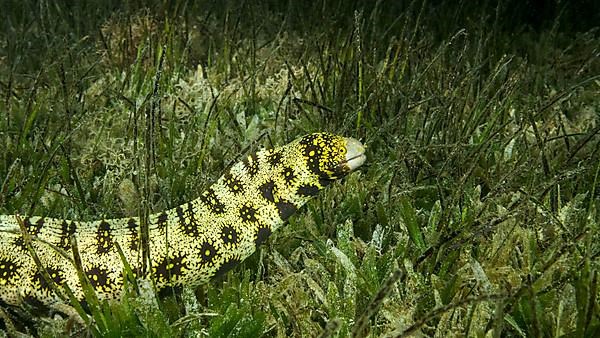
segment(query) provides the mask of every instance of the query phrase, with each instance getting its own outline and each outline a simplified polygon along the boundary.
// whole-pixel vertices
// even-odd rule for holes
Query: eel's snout
[[[346,163],[351,172],[359,167],[364,163],[366,159],[365,152],[365,148],[361,142],[353,138],[345,138],[346,144]]]

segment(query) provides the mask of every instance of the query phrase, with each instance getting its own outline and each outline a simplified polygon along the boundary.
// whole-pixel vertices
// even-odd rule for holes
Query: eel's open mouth
[[[346,144],[346,163],[351,172],[359,167],[365,162],[366,158],[364,153],[365,149],[361,142],[353,138],[345,138]]]

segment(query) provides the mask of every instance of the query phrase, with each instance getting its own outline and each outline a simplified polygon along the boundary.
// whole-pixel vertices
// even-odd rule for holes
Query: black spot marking
[[[105,286],[109,285],[109,281],[108,272],[107,270],[94,267],[86,271],[85,273],[94,289],[101,289]]]
[[[222,214],[223,214],[225,210],[225,206],[218,198],[213,188],[210,188],[204,192],[200,197],[200,200],[208,207],[211,212],[217,215]]]
[[[281,153],[282,152],[276,151],[275,152],[271,152],[271,153],[267,155],[267,160],[272,166],[276,166],[282,163],[282,159],[283,157]]]
[[[304,146],[314,143],[312,142],[316,139],[316,135],[312,134],[302,137],[299,143],[302,145],[306,145]]]
[[[11,281],[14,277],[19,277],[17,272],[20,268],[20,265],[14,263],[7,259],[1,259],[0,262],[0,282],[7,281]]]
[[[306,145],[303,150],[303,154],[305,158],[315,158],[322,154],[322,148],[319,146],[311,143]]]
[[[274,193],[275,183],[272,181],[267,181],[259,187],[259,190],[264,198],[270,202],[274,202]]]
[[[61,225],[61,231],[60,240],[58,244],[56,245],[64,250],[69,250],[71,246],[70,243],[70,239],[73,234],[75,234],[76,230],[76,226],[74,222],[70,222],[70,223],[65,220],[64,219]]]
[[[193,204],[189,201],[187,204],[187,214],[185,218],[185,220],[181,225],[183,228],[184,233],[190,236],[194,237],[198,237],[199,233],[198,229],[198,225],[195,218],[195,212]]]
[[[207,242],[204,242],[201,247],[200,249],[200,253],[203,265],[210,265],[214,264],[214,260],[217,253],[215,247],[211,244]]]
[[[259,169],[258,163],[258,159],[256,154],[252,154],[243,160],[243,164],[246,169],[247,174],[251,177],[255,176],[258,173]]]
[[[13,246],[18,248],[23,251],[26,251],[27,249],[27,245],[26,247],[25,242],[22,236],[21,236],[17,238],[12,242]]]
[[[166,227],[167,222],[168,218],[168,215],[164,212],[163,212],[159,214],[157,218],[157,224],[159,228],[163,228]]]
[[[156,278],[159,280],[171,281],[177,279],[177,277],[182,275],[185,270],[186,270],[187,266],[182,256],[174,256],[165,258],[157,265],[153,269]]]
[[[309,197],[317,195],[320,189],[316,185],[310,184],[306,184],[308,185],[302,185],[298,187],[297,193],[301,196],[305,197]]]
[[[283,171],[283,175],[284,179],[288,185],[292,185],[296,178],[296,175],[293,169],[291,168],[285,168]]]
[[[133,251],[137,251],[140,243],[139,242],[139,232],[138,234],[139,227],[135,219],[131,218],[130,218],[127,223],[127,227],[129,231],[129,236],[130,240],[129,245],[129,249]],[[157,224],[160,224],[160,215],[159,218],[159,223]],[[162,213],[161,216],[163,215]]]
[[[290,216],[296,212],[297,208],[295,205],[286,201],[280,201],[276,203],[277,210],[278,208],[279,215],[282,220],[287,220]]]
[[[177,206],[175,209],[179,222],[180,226],[183,227],[184,227],[185,223],[185,217],[183,209],[181,206]]]
[[[226,226],[222,228],[221,233],[221,238],[225,244],[237,244],[238,242],[238,238],[236,230],[234,228],[227,226]]]
[[[308,169],[319,177],[333,178],[337,176],[344,176],[347,172],[340,164],[344,159],[345,149],[342,144],[341,140],[336,140],[335,136],[325,133],[321,133],[302,138],[300,142],[302,149],[302,154],[306,162]]]
[[[319,184],[323,187],[327,187],[329,185],[333,182],[335,181],[333,180],[328,179],[320,178],[319,180]]]
[[[301,144],[304,144],[303,155],[307,162],[307,165],[310,171],[316,174],[320,177],[327,175],[322,170],[321,165],[323,150],[322,145],[324,140],[319,140],[322,142],[314,142],[316,139],[316,137],[309,137],[305,143],[301,142]]]
[[[227,186],[230,192],[234,194],[238,194],[242,192],[243,192],[243,187],[242,183],[238,178],[234,177],[231,173],[228,173],[224,175],[224,182]]]
[[[240,216],[244,222],[246,222],[253,223],[257,221],[256,215],[257,211],[256,209],[249,205],[243,205],[240,209]]]
[[[49,267],[47,267],[46,270],[50,279],[50,280],[54,282],[56,286],[62,285],[65,281],[62,270]],[[33,281],[34,285],[39,286],[39,288],[45,291],[49,291],[53,289],[52,288],[47,281],[43,276],[41,271],[37,271],[33,277]]]
[[[42,218],[38,219],[35,223],[31,223],[31,219],[29,218],[24,220],[25,229],[26,228],[30,235],[34,236],[38,234],[41,230],[44,224],[44,219]]]
[[[105,221],[101,221],[98,228],[96,235],[97,245],[97,251],[96,249],[97,254],[106,254],[111,250],[113,246],[113,242],[110,225]]]
[[[320,166],[319,158],[315,157],[311,157],[307,159],[307,166],[309,170],[310,171],[315,174],[319,176],[323,176],[324,174],[321,169]]]
[[[255,243],[256,246],[258,246],[265,242],[267,239],[271,234],[271,229],[267,227],[260,227],[262,228],[258,228],[258,230],[256,234]]]
[[[219,277],[223,275],[232,269],[241,262],[240,261],[240,260],[236,258],[231,258],[223,263],[217,270],[213,278],[215,278]]]

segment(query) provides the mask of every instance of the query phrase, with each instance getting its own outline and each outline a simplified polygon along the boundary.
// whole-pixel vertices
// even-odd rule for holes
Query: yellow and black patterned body
[[[149,241],[151,273],[159,288],[181,285],[197,285],[225,272],[254,252],[257,247],[292,214],[331,181],[344,176],[364,162],[364,147],[354,139],[323,133],[304,136],[280,148],[258,151],[233,166],[197,199],[163,212],[149,215]],[[78,299],[84,299],[76,269],[72,261],[71,236],[76,238],[84,271],[100,299],[119,299],[123,285],[123,263],[116,248],[117,242],[134,271],[140,268],[139,218],[108,219],[91,222],[81,222],[59,219],[33,217],[22,220],[32,238],[32,247],[58,290],[66,283]],[[28,300],[51,307],[60,301],[28,250],[15,215],[0,215],[0,303],[16,305]]]

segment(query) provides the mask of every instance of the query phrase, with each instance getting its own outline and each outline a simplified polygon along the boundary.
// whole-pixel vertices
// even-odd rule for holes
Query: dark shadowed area
[[[62,316],[48,316],[0,303],[0,329],[13,336],[17,332],[49,337],[71,334],[75,336],[268,337],[541,336],[600,337],[599,277],[600,265],[600,0],[561,1],[423,1],[30,1],[2,0],[0,14],[0,214],[87,220],[140,216],[172,208],[196,198],[231,165],[261,147],[281,145],[311,132],[326,131],[357,138],[366,146],[367,161],[360,170],[337,182],[292,216],[293,205],[280,205],[281,214],[290,223],[267,237],[269,228],[260,232],[261,249],[238,266],[235,258],[220,268],[220,277],[208,284],[157,295],[150,280],[137,280],[127,271],[131,284],[121,302],[100,303],[90,293],[81,307],[71,303],[80,314],[86,309],[92,318],[84,328]],[[0,282],[13,277],[12,262],[0,263]],[[186,267],[165,261],[159,272]],[[274,200],[273,187],[266,184],[263,195]],[[304,186],[302,193],[316,195],[317,186]]]

